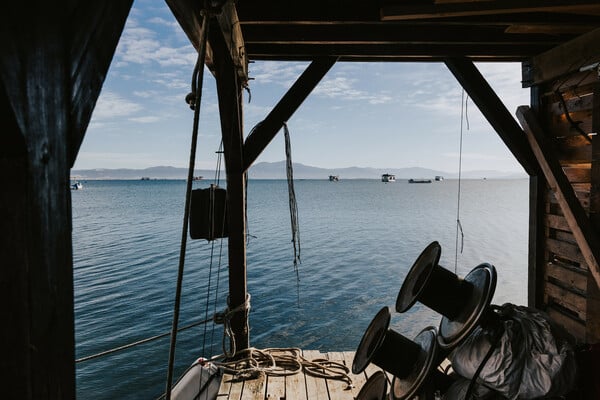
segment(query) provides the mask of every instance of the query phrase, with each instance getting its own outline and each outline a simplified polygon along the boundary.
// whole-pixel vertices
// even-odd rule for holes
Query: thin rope
[[[461,237],[461,241],[460,252],[462,255],[464,244],[464,234],[461,222],[460,221],[460,205],[461,197],[462,163],[463,135],[463,125],[464,117],[466,106],[466,101],[468,101],[468,96],[465,101],[465,92],[463,88],[461,96],[461,110],[460,133],[459,155],[458,178],[457,203],[456,229],[455,250],[455,275],[457,272],[458,257],[459,237],[459,233]],[[468,122],[468,116],[467,118],[467,124]]]
[[[291,142],[288,128],[285,122],[283,124],[284,130],[286,161],[286,170],[288,186],[289,201],[292,236],[292,240],[294,255],[293,264],[297,275],[297,279],[299,280],[298,267],[298,263],[300,263],[300,253],[301,249],[300,244],[300,237],[298,217],[298,210],[293,181],[293,168],[291,154]]]
[[[173,373],[175,354],[177,331],[181,299],[182,285],[186,251],[187,239],[188,221],[190,209],[192,185],[194,173],[200,110],[203,80],[207,37],[208,35],[209,15],[207,11],[202,12],[203,20],[200,35],[200,45],[197,62],[194,71],[192,81],[197,85],[192,91],[194,97],[194,111],[193,126],[187,184],[186,193],[180,252],[176,290],[171,337],[169,355],[166,389],[166,400],[170,400],[171,394],[171,387],[173,380]]]
[[[171,335],[171,331],[160,334],[117,347],[91,355],[80,358],[75,360],[75,363],[79,363],[98,358],[131,348],[163,338]],[[184,331],[193,327],[208,323],[213,321],[213,318],[209,318],[207,319],[198,321],[185,326],[178,329],[178,333]]]

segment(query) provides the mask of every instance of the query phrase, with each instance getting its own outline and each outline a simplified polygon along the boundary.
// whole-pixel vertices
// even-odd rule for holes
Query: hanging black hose
[[[291,146],[289,132],[286,122],[283,124],[284,130],[286,161],[286,169],[288,186],[289,200],[290,214],[291,220],[292,240],[294,252],[294,257],[293,261],[294,267],[298,277],[298,263],[300,263],[300,237],[298,217],[298,210],[293,181],[293,169],[291,155]]]
[[[178,322],[181,298],[182,285],[187,241],[187,236],[193,177],[194,173],[198,131],[200,109],[204,69],[209,20],[209,13],[203,10],[202,15],[202,24],[199,41],[200,45],[197,62],[194,71],[192,81],[195,86],[192,89],[192,93],[185,98],[188,103],[193,99],[194,105],[194,114],[191,146],[185,202],[181,241],[179,262],[176,291],[171,336],[165,399],[170,400],[171,396],[171,388],[173,380],[173,372]]]

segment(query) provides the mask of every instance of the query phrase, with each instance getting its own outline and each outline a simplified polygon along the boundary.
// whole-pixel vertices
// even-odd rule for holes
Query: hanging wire
[[[464,244],[464,234],[460,218],[461,185],[462,173],[462,160],[463,138],[463,122],[465,119],[466,104],[468,100],[468,95],[465,99],[465,92],[463,88],[461,96],[461,110],[460,133],[459,156],[458,179],[457,202],[456,230],[455,257],[455,274],[457,273],[459,238],[459,233],[461,238],[460,243],[460,252],[462,255]],[[468,115],[466,119],[468,127]]]
[[[192,81],[196,86],[192,88],[192,92],[194,99],[194,111],[193,126],[187,184],[186,191],[185,203],[178,271],[171,337],[169,355],[166,389],[166,400],[170,400],[171,394],[171,388],[173,380],[173,371],[175,355],[176,341],[181,299],[181,295],[184,269],[187,240],[188,221],[190,209],[191,195],[196,153],[200,109],[206,49],[207,35],[208,37],[209,13],[206,11],[202,11],[202,25],[200,35],[200,45],[197,62],[193,74]]]

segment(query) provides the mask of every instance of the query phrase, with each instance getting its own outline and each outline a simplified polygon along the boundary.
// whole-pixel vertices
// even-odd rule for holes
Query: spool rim
[[[414,263],[406,276],[398,294],[395,307],[397,312],[402,313],[408,310],[416,303],[419,296],[431,277],[435,267],[439,265],[439,261],[441,254],[441,246],[437,241],[433,241],[423,250]]]
[[[386,374],[382,371],[378,371],[371,375],[368,379],[359,392],[355,399],[358,400],[384,400],[387,393],[387,386],[388,386]]]
[[[436,328],[432,326],[425,327],[415,338],[414,342],[421,346],[422,351],[422,355],[413,368],[413,373],[406,377],[402,378],[395,376],[393,377],[389,398],[393,400],[400,400],[409,399],[416,395],[428,376],[434,365],[434,360],[436,359],[438,351],[438,343],[437,339],[438,333]],[[397,394],[395,388],[405,384],[407,388],[403,390],[403,393]]]
[[[469,282],[473,285],[473,289],[468,300],[468,306],[463,309],[458,316],[452,319],[444,316],[440,323],[438,341],[441,348],[446,350],[454,347],[468,336],[480,321],[482,316],[489,306],[495,292],[497,280],[497,272],[493,265],[486,263],[482,263],[471,270],[464,278],[465,281]]]
[[[391,318],[390,308],[386,306],[381,309],[372,320],[362,337],[354,357],[352,365],[352,372],[355,374],[360,374],[366,368],[373,358],[377,350],[381,347],[390,324]]]

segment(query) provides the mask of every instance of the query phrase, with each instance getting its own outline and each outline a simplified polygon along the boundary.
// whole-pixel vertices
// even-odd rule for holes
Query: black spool
[[[399,292],[396,303],[396,311],[401,313],[406,311],[418,301],[442,315],[439,331],[440,336],[439,341],[442,348],[446,349],[454,346],[467,336],[477,324],[491,302],[495,290],[497,277],[495,268],[489,264],[481,264],[473,269],[464,279],[460,279],[457,275],[439,265],[441,247],[438,242],[433,242],[424,249],[415,262],[407,275]]]
[[[384,307],[376,315],[365,332],[355,354],[352,367],[352,372],[359,375],[371,362],[398,378],[403,384],[403,390],[410,394],[416,393],[425,380],[433,365],[437,352],[437,330],[432,327],[426,328],[418,334],[413,342],[389,328],[391,316],[389,307]]]
[[[384,400],[386,396],[388,387],[387,377],[383,371],[378,371],[371,375],[359,392],[355,399],[358,400]]]

